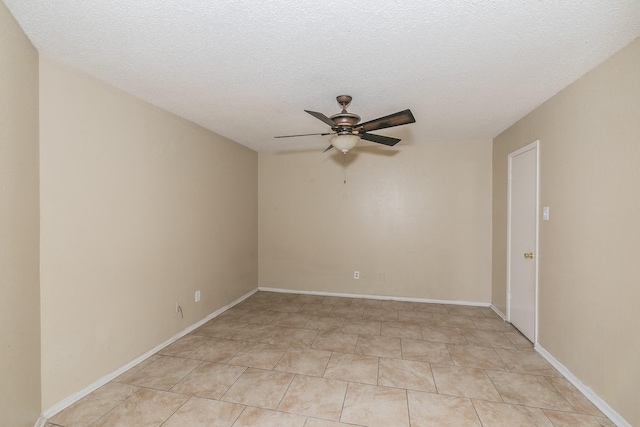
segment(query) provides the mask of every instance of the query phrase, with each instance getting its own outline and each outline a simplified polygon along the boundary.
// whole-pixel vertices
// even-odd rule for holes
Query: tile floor
[[[611,422],[532,348],[531,343],[509,324],[502,321],[490,308],[259,292],[177,341],[51,418],[46,427],[106,426],[221,427],[261,426],[302,427],[378,426],[384,427],[463,426],[614,426]]]

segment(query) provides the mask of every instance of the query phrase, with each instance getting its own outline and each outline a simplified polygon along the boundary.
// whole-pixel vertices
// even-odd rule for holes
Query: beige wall
[[[259,153],[259,286],[301,290],[481,302],[489,302],[491,297],[491,141],[452,142],[411,145],[403,142],[394,149],[363,144],[347,155],[349,162],[346,169],[347,183],[343,183],[342,154],[336,152],[323,154],[319,151],[288,153]],[[361,279],[353,280],[353,270],[360,270]]]
[[[0,356],[0,425],[16,427],[32,426],[40,413],[40,353],[39,248],[38,155],[38,54],[1,1],[0,4]]]
[[[505,309],[506,163],[508,153],[537,139],[541,140],[541,206],[550,206],[550,221],[542,221],[540,229],[539,314],[539,343],[634,426],[640,424],[640,331],[640,264],[638,257],[640,250],[640,38],[552,98],[494,140],[494,253],[493,298],[495,305]]]
[[[257,287],[257,153],[134,98],[86,75],[41,57],[40,64],[41,257],[42,333],[42,407],[47,408],[125,364],[221,307]],[[175,316],[175,303],[182,303],[184,319]],[[195,290],[202,290],[202,302],[194,303]]]

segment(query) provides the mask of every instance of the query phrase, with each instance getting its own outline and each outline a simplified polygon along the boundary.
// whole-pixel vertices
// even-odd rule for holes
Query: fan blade
[[[307,110],[304,110],[304,111],[318,119],[322,121],[328,125],[332,128],[336,126],[336,123],[334,122],[329,118],[325,115],[321,113]]]
[[[309,136],[313,136],[317,135],[320,136],[324,136],[329,135],[334,133],[332,132],[328,132],[330,133],[314,133],[304,134],[292,135],[276,136],[273,138],[283,138],[296,137]]]
[[[332,146],[334,145],[330,145],[322,152],[325,153],[334,147]]]
[[[389,146],[393,146],[402,140],[399,139],[375,134],[365,133],[361,135],[361,139],[367,140],[373,142]]]
[[[407,109],[393,114],[369,121],[356,126],[356,129],[366,132],[397,126],[413,123],[415,122],[415,118],[409,109]]]

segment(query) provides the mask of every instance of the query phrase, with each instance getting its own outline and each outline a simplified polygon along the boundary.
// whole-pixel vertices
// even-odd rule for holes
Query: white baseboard
[[[79,391],[58,402],[44,411],[36,422],[35,427],[43,427],[48,419],[79,400],[117,377],[126,371],[150,357],[168,345],[191,332],[205,323],[221,314],[230,308],[238,304],[258,291],[258,287],[237,299],[231,303],[213,312],[203,319],[193,324],[177,334],[118,369],[102,377],[90,385]]]
[[[406,297],[388,296],[379,295],[357,294],[341,293],[327,292],[307,291],[266,287],[258,287],[259,291],[283,293],[299,294],[323,296],[345,297],[352,298],[361,298],[385,300],[401,301],[423,303],[430,303],[445,304],[460,305],[484,307],[490,307],[491,303],[465,301],[430,299]]]
[[[506,315],[500,311],[497,307],[492,304],[490,304],[490,308],[492,308],[494,312],[502,318],[502,320],[506,322],[507,320]]]
[[[570,382],[590,401],[606,416],[618,427],[631,427],[631,425],[592,390],[583,383],[570,371],[551,354],[538,343],[535,346],[535,350],[552,365]]]

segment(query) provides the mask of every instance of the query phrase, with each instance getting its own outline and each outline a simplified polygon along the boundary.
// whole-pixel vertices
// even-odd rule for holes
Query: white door
[[[532,342],[536,343],[537,307],[537,251],[538,203],[538,143],[537,141],[509,155],[509,182],[508,257],[508,320]]]

